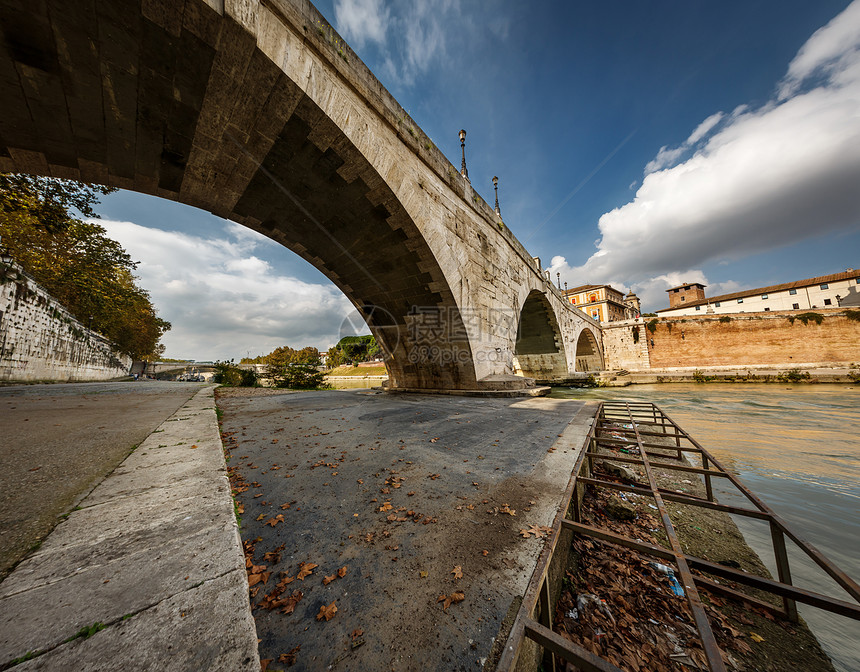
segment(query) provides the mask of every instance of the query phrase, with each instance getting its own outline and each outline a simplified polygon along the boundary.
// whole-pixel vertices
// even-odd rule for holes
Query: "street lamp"
[[[0,262],[6,265],[11,265],[13,258],[8,248],[2,247],[2,244],[0,244]]]
[[[461,129],[459,133],[459,136],[461,143],[462,156],[461,173],[463,177],[468,179],[468,173],[466,165],[465,152],[465,143],[466,131]]]
[[[558,289],[561,290],[560,273],[561,272],[557,272],[557,277]]]
[[[498,177],[494,176],[492,179],[494,185],[495,193],[495,211],[496,215],[500,217],[500,210],[498,198]]]

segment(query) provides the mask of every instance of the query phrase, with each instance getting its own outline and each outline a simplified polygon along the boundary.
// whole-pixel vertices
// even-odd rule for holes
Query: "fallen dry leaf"
[[[324,617],[326,621],[331,620],[335,615],[337,611],[337,608],[334,601],[329,605],[324,605],[320,607],[320,612],[316,616],[316,620],[321,621]]]
[[[346,575],[347,571],[347,566],[344,566],[337,571],[337,577],[342,578]]]
[[[300,645],[298,645],[292,649],[291,649],[289,653],[281,654],[278,659],[278,662],[286,664],[287,666],[291,666],[295,664],[297,658],[297,654],[300,649]]]
[[[289,614],[293,613],[298,603],[303,596],[303,592],[299,590],[295,590],[289,597],[279,600],[277,606],[282,607],[281,612],[283,614]]]
[[[437,599],[437,603],[441,601],[443,602],[443,610],[447,611],[447,609],[451,604],[455,604],[461,602],[466,598],[463,592],[458,591],[448,595],[440,595]]]
[[[284,520],[283,514],[279,514],[274,517],[269,519],[265,524],[274,527],[280,522],[283,522]]]
[[[455,579],[461,579],[463,576],[460,565],[456,565],[451,572],[453,575],[454,580]]]
[[[298,573],[296,578],[303,581],[306,577],[312,574],[314,568],[318,567],[318,565],[313,563],[308,563],[302,562],[299,566],[300,571]]]

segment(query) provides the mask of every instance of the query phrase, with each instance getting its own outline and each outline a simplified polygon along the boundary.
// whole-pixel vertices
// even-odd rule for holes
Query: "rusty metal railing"
[[[790,621],[798,621],[797,602],[803,603],[860,621],[860,586],[810,544],[802,539],[771,509],[657,406],[647,402],[604,401],[599,406],[565,494],[565,504],[556,517],[551,536],[540,556],[496,668],[498,672],[517,669],[525,640],[531,640],[548,653],[552,671],[556,669],[556,656],[588,672],[624,672],[607,661],[552,631],[553,608],[549,572],[564,532],[582,535],[673,563],[677,570],[711,672],[725,672],[722,655],[698,592],[700,588],[749,603]],[[666,505],[667,501],[763,520],[769,523],[778,576],[775,580],[740,571],[684,553]],[[587,487],[604,488],[653,498],[668,542],[668,548],[626,537],[582,522],[581,501]],[[790,565],[785,540],[786,536],[853,598],[853,602],[837,599],[792,585]],[[676,470],[700,476],[705,484],[705,498],[658,487],[653,468],[655,464],[661,469]],[[643,468],[646,482],[620,483],[594,477],[594,460],[598,457],[606,461],[633,464]],[[736,488],[752,504],[751,508],[728,505],[715,501],[712,484],[714,478],[724,479]],[[760,590],[782,599],[781,608],[713,580],[702,574],[709,574]],[[685,452],[699,457],[701,468],[680,463]],[[599,448],[624,449],[629,457],[599,453]],[[679,462],[651,462],[654,457]]]

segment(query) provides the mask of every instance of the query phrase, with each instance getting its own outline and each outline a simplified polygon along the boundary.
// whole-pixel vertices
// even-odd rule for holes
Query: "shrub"
[[[809,372],[802,371],[796,368],[785,372],[779,373],[777,376],[777,380],[784,382],[800,382],[812,378]]]
[[[732,321],[732,318],[729,316],[722,316],[718,319],[720,323],[728,323]]]
[[[807,312],[805,313],[801,313],[795,316],[787,317],[792,325],[794,323],[795,319],[806,325],[810,322],[815,322],[816,325],[820,325],[825,317],[821,314],[813,312]]]
[[[242,369],[231,361],[216,361],[214,365],[216,370],[213,378],[213,382],[226,386],[233,387],[252,387],[256,385],[257,381],[255,371]]]
[[[273,387],[300,389],[314,389],[328,387],[324,382],[324,372],[319,370],[320,360],[313,361],[295,362],[282,365],[270,365],[267,369],[267,375],[272,381]]]

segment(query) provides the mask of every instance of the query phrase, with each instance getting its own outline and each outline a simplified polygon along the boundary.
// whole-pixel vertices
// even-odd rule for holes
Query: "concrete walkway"
[[[247,583],[215,413],[212,387],[205,387],[158,428],[59,525],[36,553],[23,562],[0,585],[0,669],[31,670],[203,670],[231,672],[260,669],[254,622],[248,606]]]

